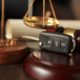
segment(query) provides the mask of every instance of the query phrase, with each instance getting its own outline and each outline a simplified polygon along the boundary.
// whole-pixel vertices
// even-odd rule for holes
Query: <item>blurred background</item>
[[[52,1],[54,5],[55,11],[58,19],[80,19],[80,0],[52,0]],[[28,0],[5,0],[5,4],[6,2],[5,6],[6,10],[5,8],[5,15],[6,13],[5,17],[6,19],[9,18],[16,18],[20,19],[23,18],[24,15],[28,7]],[[35,15],[39,15],[37,16],[42,15],[42,1],[44,0],[35,0],[33,11],[34,16]],[[48,0],[46,0],[46,10],[49,11],[50,9],[49,3]],[[1,14],[1,0],[0,1],[0,16]],[[1,15],[0,17],[1,19]]]

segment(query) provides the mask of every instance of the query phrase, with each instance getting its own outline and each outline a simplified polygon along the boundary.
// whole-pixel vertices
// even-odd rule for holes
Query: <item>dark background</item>
[[[10,18],[23,18],[24,15],[27,9],[28,0],[5,0],[5,19]],[[69,0],[51,0],[55,2],[53,3],[55,8],[56,14],[58,19],[74,19],[74,18],[70,9],[69,4]],[[41,7],[42,3],[42,0],[36,0],[34,4],[34,11],[33,9],[34,13],[33,11],[34,15],[41,15],[42,13],[42,5]],[[49,10],[50,10],[50,6],[49,5],[48,0],[46,0],[46,7],[47,5],[46,9]],[[1,0],[0,1],[0,16],[1,14]],[[66,11],[66,16],[65,14]]]
[[[5,16],[6,20],[8,18],[22,18],[24,15],[27,9],[27,6],[28,0],[5,0]],[[1,14],[1,6],[0,8],[0,16]],[[1,5],[1,0],[0,1],[0,7]]]
[[[71,11],[71,7],[70,7],[70,0],[52,0],[55,10],[58,19],[75,19]],[[39,16],[39,15],[42,15],[42,9],[43,7],[41,6],[42,5],[42,2],[43,0],[36,0],[35,4],[34,4],[34,15],[36,14],[37,15]],[[50,9],[49,0],[46,0],[46,10],[52,10]],[[39,5],[40,5],[40,6]],[[37,7],[36,7],[37,6]]]

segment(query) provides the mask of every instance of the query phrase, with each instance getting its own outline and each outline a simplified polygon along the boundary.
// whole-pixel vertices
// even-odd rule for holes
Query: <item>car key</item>
[[[43,49],[56,52],[65,54],[72,53],[70,52],[74,51],[75,47],[76,47],[76,43],[74,39],[69,35],[64,34],[55,32],[51,33],[53,32],[42,32],[40,35],[39,40],[39,44],[41,49]]]

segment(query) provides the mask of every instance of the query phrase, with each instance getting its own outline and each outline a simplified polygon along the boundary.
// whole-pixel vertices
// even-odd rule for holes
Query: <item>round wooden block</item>
[[[29,57],[28,56],[24,62],[23,68],[25,73],[32,77],[33,78],[37,80],[75,80],[80,79],[80,55],[74,55],[79,57],[78,58],[76,61],[76,57],[74,57],[70,55],[64,55],[56,53],[49,52],[43,51],[34,51]],[[73,53],[76,54],[78,53]]]
[[[28,55],[30,50],[25,44],[24,42],[16,40],[2,40],[4,41],[0,42],[0,64],[8,64],[17,63],[24,59],[24,57]]]

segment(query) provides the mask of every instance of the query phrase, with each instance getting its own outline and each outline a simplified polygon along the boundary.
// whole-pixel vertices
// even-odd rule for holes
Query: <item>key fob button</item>
[[[60,46],[60,39],[58,38],[54,38],[54,47],[59,48]]]
[[[53,43],[54,47],[53,46],[54,51],[55,51],[59,52],[60,50],[60,38],[56,37],[54,37],[54,45]]]
[[[61,48],[64,48],[62,49],[67,48],[67,40],[63,39],[61,41]]]
[[[46,44],[47,42],[46,47],[49,48],[51,47],[51,42],[52,44],[51,40],[52,39],[48,37],[47,40]]]
[[[63,52],[67,52],[69,47],[68,44],[69,40],[68,42],[68,39],[61,39],[61,49]]]

